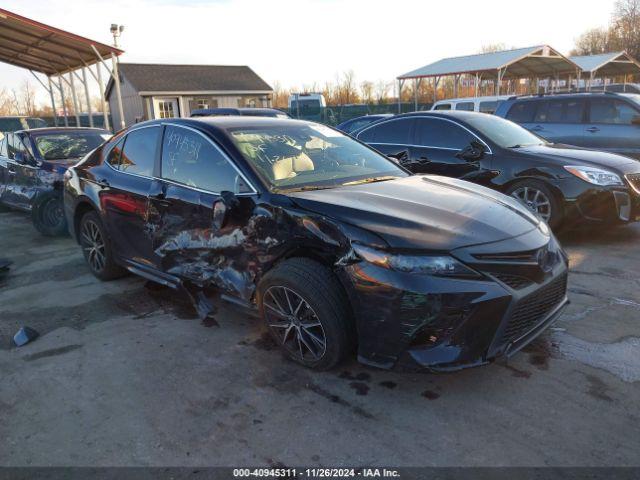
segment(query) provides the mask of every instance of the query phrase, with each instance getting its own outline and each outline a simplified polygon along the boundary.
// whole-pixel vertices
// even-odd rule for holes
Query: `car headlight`
[[[603,186],[612,185],[624,185],[620,177],[616,174],[607,170],[592,167],[582,166],[565,166],[564,168],[570,173],[589,183]]]
[[[393,254],[362,245],[352,244],[353,248],[357,255],[364,260],[377,266],[390,269],[401,272],[448,277],[475,278],[481,278],[481,275],[452,257],[447,255],[415,255]]]

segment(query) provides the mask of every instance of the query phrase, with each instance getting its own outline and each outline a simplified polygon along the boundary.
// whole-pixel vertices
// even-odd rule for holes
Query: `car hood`
[[[441,176],[412,176],[396,180],[289,194],[290,198],[301,208],[359,227],[379,235],[393,248],[447,251],[466,246],[499,241],[518,236],[538,227],[538,219],[514,199],[484,187],[464,181]]]
[[[640,165],[638,161],[624,156],[612,153],[560,144],[551,144],[526,147],[516,149],[517,152],[543,157],[549,160],[555,161],[563,165],[586,165],[594,167],[603,167],[628,173],[630,168],[636,171],[640,171]]]

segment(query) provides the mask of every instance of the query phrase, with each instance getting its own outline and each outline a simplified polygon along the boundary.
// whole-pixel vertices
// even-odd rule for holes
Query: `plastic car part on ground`
[[[40,335],[36,330],[26,326],[21,328],[14,336],[13,340],[16,346],[21,347],[34,340]]]

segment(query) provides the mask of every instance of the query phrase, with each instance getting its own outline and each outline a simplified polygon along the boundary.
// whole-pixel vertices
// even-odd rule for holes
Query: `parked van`
[[[435,102],[431,109],[435,111],[440,110],[472,111],[493,114],[496,110],[501,102],[509,98],[510,98],[509,94],[504,96],[492,96],[472,97],[448,99]]]
[[[326,101],[322,93],[294,93],[289,96],[288,103],[289,113],[292,117],[307,120],[318,121],[322,121],[323,110],[326,108]]]

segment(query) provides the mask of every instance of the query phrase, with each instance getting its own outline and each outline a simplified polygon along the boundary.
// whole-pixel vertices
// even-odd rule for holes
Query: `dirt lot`
[[[556,326],[510,362],[446,375],[391,373],[362,367],[353,360],[334,372],[316,374],[287,362],[263,336],[259,321],[229,309],[222,310],[216,322],[201,325],[188,305],[166,291],[148,287],[136,276],[103,284],[87,272],[78,247],[69,239],[48,239],[38,236],[24,214],[0,213],[0,256],[10,257],[15,263],[10,275],[0,282],[0,465],[130,465],[153,466],[339,465],[452,466],[640,465],[640,225],[604,231],[565,235],[561,240],[571,254],[570,306]],[[29,325],[43,334],[38,340],[20,349],[10,347],[10,338],[20,325]]]

